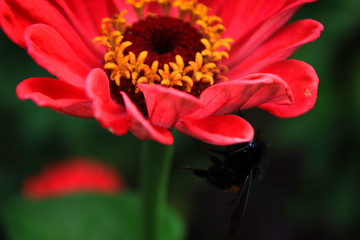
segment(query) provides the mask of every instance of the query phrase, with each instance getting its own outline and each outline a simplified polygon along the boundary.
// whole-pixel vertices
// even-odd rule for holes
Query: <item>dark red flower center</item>
[[[126,49],[125,53],[131,51],[138,55],[143,51],[148,51],[148,55],[145,61],[146,64],[151,65],[152,62],[159,61],[159,68],[162,68],[165,63],[175,62],[175,56],[179,55],[183,58],[184,62],[193,61],[197,52],[201,52],[205,47],[200,41],[203,36],[190,24],[182,20],[164,16],[151,16],[139,21],[135,23],[125,31],[123,41],[128,41],[132,42],[132,45]]]

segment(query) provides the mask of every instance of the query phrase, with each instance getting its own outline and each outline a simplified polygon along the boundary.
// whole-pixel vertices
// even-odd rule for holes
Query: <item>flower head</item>
[[[20,99],[31,99],[40,106],[49,107],[59,112],[85,118],[96,118],[102,126],[121,136],[129,131],[142,140],[153,139],[164,144],[171,144],[173,140],[170,130],[174,128],[185,134],[212,144],[226,145],[250,141],[253,137],[254,131],[250,124],[240,117],[229,114],[235,110],[259,107],[279,117],[294,117],[305,113],[314,106],[317,94],[318,78],[313,68],[302,61],[286,59],[302,45],[318,38],[324,26],[313,20],[300,20],[284,25],[302,4],[315,0],[279,0],[275,1],[237,0],[222,1],[218,0],[180,0],[76,1],[34,1],[2,0],[0,6],[0,24],[5,33],[15,42],[26,49],[36,62],[58,78],[31,78],[25,80],[17,86],[17,94]]]
[[[109,194],[118,192],[124,188],[123,181],[120,176],[115,170],[98,162],[82,158],[72,158],[47,167],[41,171],[38,175],[26,179],[23,185],[23,194],[27,197],[33,199],[37,199],[49,197],[58,196],[75,193],[90,192],[96,192]]]

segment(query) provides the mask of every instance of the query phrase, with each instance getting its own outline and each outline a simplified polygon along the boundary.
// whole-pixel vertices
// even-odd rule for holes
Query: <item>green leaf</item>
[[[6,233],[10,240],[118,240],[122,239],[131,240],[139,240],[142,233],[140,214],[140,198],[136,195],[127,193],[119,195],[101,195],[91,194],[71,195],[58,198],[54,198],[37,201],[20,198],[12,199],[4,204],[2,207],[1,215]],[[184,238],[184,226],[178,215],[168,209],[164,213],[162,220],[164,221],[164,228],[161,234],[161,240],[180,240]]]

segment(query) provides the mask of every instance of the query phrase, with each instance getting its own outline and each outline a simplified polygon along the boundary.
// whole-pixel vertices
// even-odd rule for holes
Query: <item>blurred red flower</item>
[[[15,43],[27,49],[29,54],[36,62],[58,78],[33,77],[25,80],[17,86],[17,94],[20,99],[31,99],[40,106],[49,107],[59,112],[85,118],[96,118],[102,126],[121,136],[129,131],[142,140],[153,139],[164,144],[172,144],[173,140],[170,130],[174,128],[185,134],[212,144],[226,145],[250,141],[253,137],[254,131],[250,124],[240,117],[228,113],[241,109],[259,107],[279,117],[295,117],[305,113],[313,107],[317,98],[318,77],[313,68],[302,61],[286,59],[302,45],[318,38],[324,27],[318,22],[310,19],[299,20],[283,26],[303,4],[315,0],[215,0],[193,1],[178,0],[174,1],[164,0],[155,1],[139,0],[120,1],[116,0],[74,0],[64,1],[26,0],[0,0],[0,23],[3,30]],[[130,10],[131,5],[136,11]]]
[[[99,162],[83,158],[71,158],[49,166],[44,169],[37,175],[29,178],[24,181],[22,191],[25,196],[32,199],[38,199],[76,193],[91,192],[95,192],[109,194],[115,193],[123,190],[124,186],[123,180],[120,176],[114,169]]]

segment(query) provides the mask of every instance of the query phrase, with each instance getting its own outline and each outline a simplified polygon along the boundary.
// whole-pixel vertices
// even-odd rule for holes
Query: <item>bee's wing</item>
[[[244,212],[246,207],[249,194],[251,186],[252,177],[252,170],[247,176],[242,186],[239,190],[237,194],[239,201],[237,206],[234,210],[232,214],[230,223],[228,229],[228,233],[230,236],[234,234],[237,228],[240,224],[242,220]],[[232,201],[233,203],[236,199],[236,198]]]

